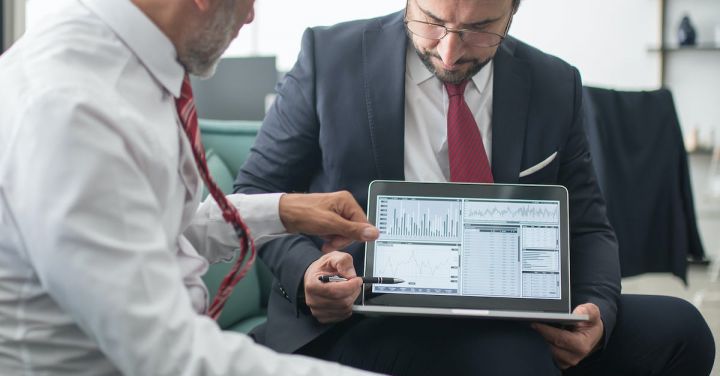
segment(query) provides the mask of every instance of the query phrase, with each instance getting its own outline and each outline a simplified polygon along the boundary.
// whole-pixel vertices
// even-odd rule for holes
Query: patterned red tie
[[[247,227],[236,208],[232,205],[211,177],[206,162],[204,148],[202,144],[196,109],[189,78],[186,74],[182,85],[180,97],[176,99],[176,107],[185,132],[191,145],[198,171],[208,190],[222,211],[224,220],[234,227],[240,242],[240,254],[230,271],[224,278],[216,295],[208,311],[208,315],[214,319],[218,318],[235,285],[246,275],[256,256],[255,246]],[[250,250],[250,257],[243,267],[243,261]]]
[[[494,183],[490,166],[479,129],[471,111],[464,99],[464,92],[468,82],[467,80],[457,84],[444,83],[449,97],[449,104],[447,118],[447,133],[450,173],[450,181],[455,182]]]

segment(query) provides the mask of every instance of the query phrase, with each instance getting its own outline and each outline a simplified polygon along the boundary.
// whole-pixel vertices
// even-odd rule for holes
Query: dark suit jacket
[[[407,39],[400,12],[380,18],[350,22],[327,28],[307,29],[302,40],[302,48],[297,63],[278,86],[278,95],[264,122],[250,155],[240,172],[236,184],[236,192],[324,192],[344,189],[350,191],[362,206],[366,207],[368,182],[377,179],[404,180],[404,86]],[[574,305],[591,301],[600,307],[606,331],[606,341],[614,326],[620,287],[616,239],[606,219],[604,202],[597,185],[582,124],[581,107],[581,82],[578,72],[566,63],[509,37],[499,49],[495,59],[492,126],[492,169],[495,181],[501,183],[543,183],[565,185],[570,193],[572,301]],[[319,240],[304,236],[288,236],[268,243],[258,254],[276,276],[270,298],[267,324],[254,332],[258,341],[280,352],[294,351],[331,327],[317,322],[298,299],[306,267],[321,256]],[[555,151],[559,155],[549,166],[520,180],[519,172],[544,160]],[[363,247],[359,245],[350,250],[357,269],[363,266]]]

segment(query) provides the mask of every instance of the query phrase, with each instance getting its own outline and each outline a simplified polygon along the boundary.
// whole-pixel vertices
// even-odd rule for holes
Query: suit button
[[[286,300],[291,301],[288,294],[287,293],[281,285],[279,288],[279,289],[281,293],[282,293]]]

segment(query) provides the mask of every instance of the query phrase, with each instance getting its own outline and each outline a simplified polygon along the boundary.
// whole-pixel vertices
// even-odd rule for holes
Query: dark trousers
[[[714,361],[715,349],[713,337],[704,319],[692,305],[683,300],[670,297],[638,295],[622,295],[615,329],[606,348],[596,352],[571,369],[561,372],[553,361],[549,345],[527,323],[476,319],[456,319],[405,317],[354,318],[343,323],[299,350],[298,353],[333,361],[355,367],[393,375],[665,375],[709,375]]]

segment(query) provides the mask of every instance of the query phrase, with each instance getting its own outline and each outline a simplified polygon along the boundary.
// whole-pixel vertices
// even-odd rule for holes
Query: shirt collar
[[[410,78],[416,85],[420,85],[429,80],[434,79],[438,81],[435,77],[433,73],[429,71],[422,61],[413,47],[412,43],[408,43],[406,59],[406,69]],[[492,77],[494,61],[492,60],[476,74],[471,78],[477,90],[481,93],[488,88],[488,83],[491,77]]]
[[[117,35],[134,53],[146,68],[160,83],[169,92],[175,97],[179,97],[181,86],[186,72],[177,59],[176,49],[168,37],[138,8],[128,0],[79,0],[85,5],[113,30]]]

